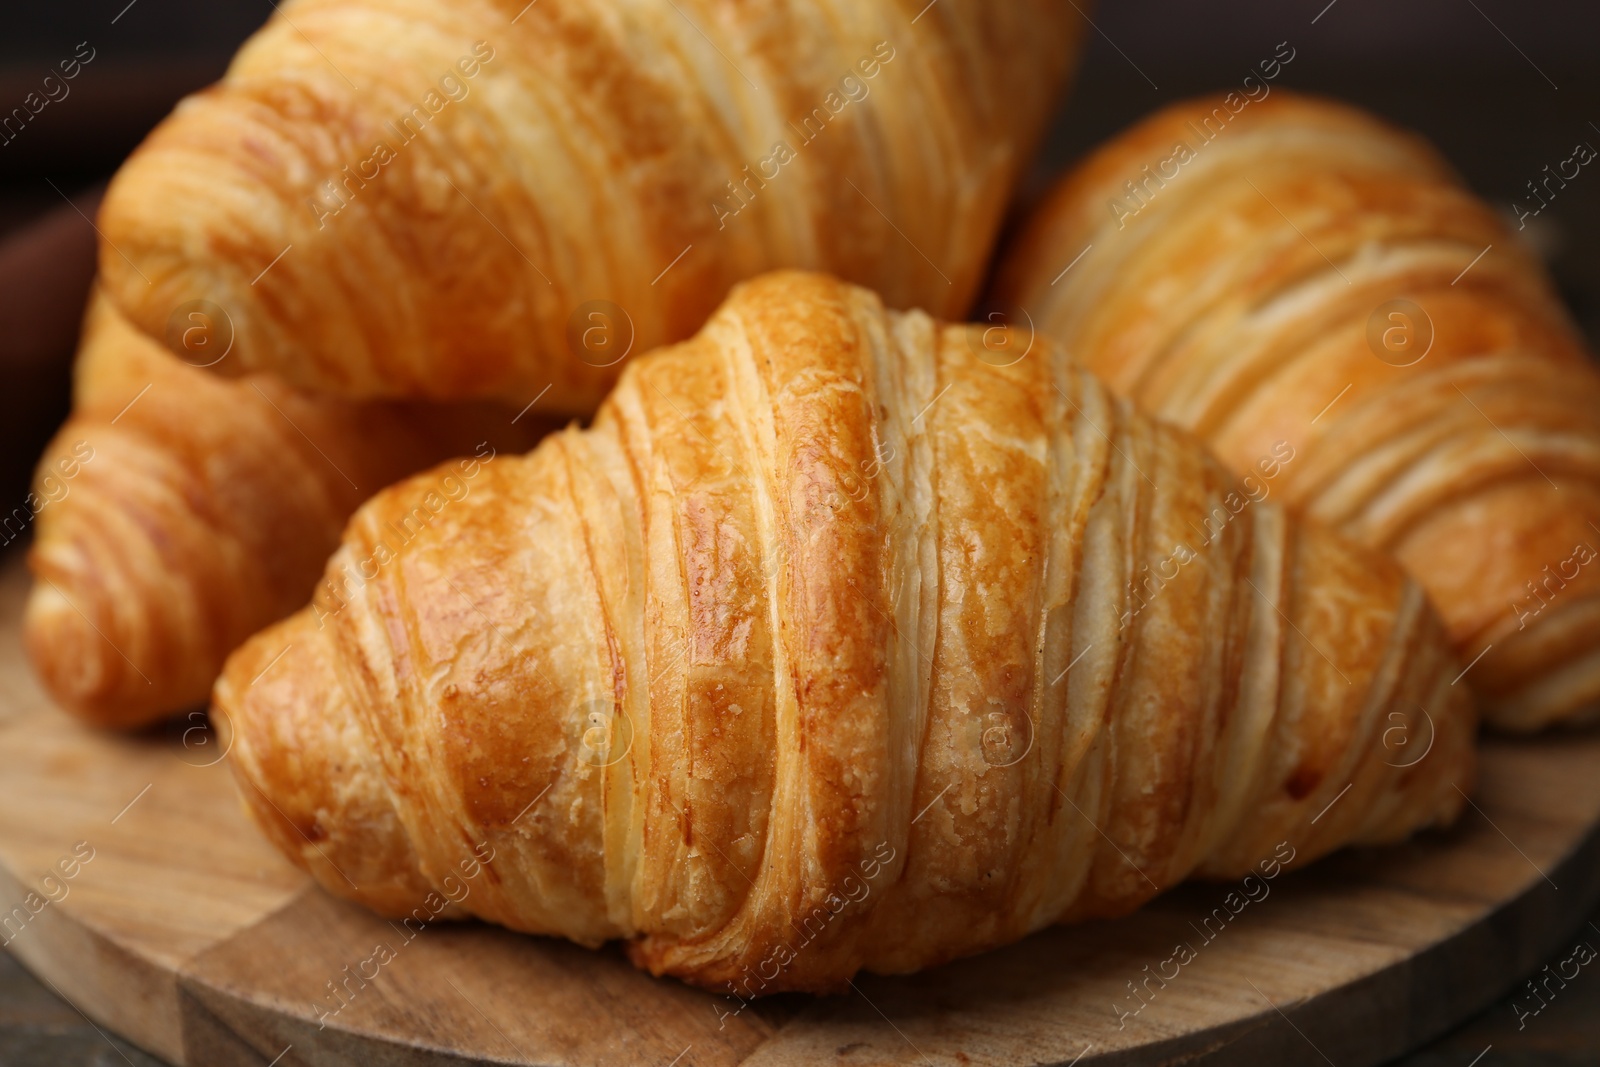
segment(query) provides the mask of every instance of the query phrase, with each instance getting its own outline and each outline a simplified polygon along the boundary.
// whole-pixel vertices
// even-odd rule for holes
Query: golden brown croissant
[[[1054,190],[1001,271],[999,303],[1025,309],[1038,329],[1140,406],[1199,434],[1237,471],[1247,473],[1276,440],[1289,441],[1297,456],[1274,486],[1282,500],[1399,559],[1435,599],[1493,724],[1524,730],[1594,712],[1600,684],[1600,514],[1600,380],[1541,268],[1492,211],[1463,188],[1429,146],[1355,110],[1279,91],[1264,100],[1204,99],[1164,110],[1100,149]]]
[[[459,0],[299,0],[287,3],[242,50],[219,86],[184,101],[113,181],[102,216],[102,267],[111,295],[136,325],[160,337],[175,307],[201,297],[227,308],[238,328],[237,352],[218,371],[272,370],[299,387],[351,396],[512,397],[520,404],[544,391],[552,409],[589,415],[615,380],[622,356],[690,335],[735,282],[776,266],[816,267],[880,288],[892,304],[964,313],[975,293],[1013,181],[1047,120],[1084,20],[1057,0],[858,0],[852,3],[729,4],[704,0]]]
[[[1188,439],[1133,412],[1048,344],[1005,366],[976,330],[886,311],[875,295],[819,275],[780,272],[740,286],[695,339],[633,363],[589,430],[556,434],[529,455],[475,465],[476,489],[403,546],[397,528],[443,484],[474,467],[449,465],[382,492],[355,514],[312,605],[250,640],[230,659],[213,697],[249,807],[273,841],[329,889],[413,924],[460,913],[588,944],[624,937],[640,966],[739,994],[838,987],[859,968],[898,973],[999,944],[1061,919],[1122,913],[1191,874],[1237,876],[1276,851],[1303,861],[1350,842],[1389,842],[1453,816],[1471,787],[1473,711],[1435,616],[1400,569],[1268,504],[1251,504],[1224,469]]]
[[[527,447],[549,423],[487,405],[439,407],[312,400],[265,376],[226,381],[185,363],[130,326],[101,298],[90,309],[75,374],[74,410],[41,459],[30,507],[37,530],[29,561],[36,580],[25,614],[25,640],[35,667],[58,703],[101,725],[135,726],[203,703],[226,655],[246,636],[304,603],[349,514],[376,489],[451,454]]]

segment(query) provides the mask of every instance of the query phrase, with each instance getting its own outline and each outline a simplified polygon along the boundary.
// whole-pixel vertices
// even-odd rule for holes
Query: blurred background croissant
[[[519,451],[532,444],[547,413],[589,417],[630,355],[689,335],[735,282],[785,265],[827,270],[880,291],[894,304],[961,316],[977,293],[1009,199],[1055,107],[1083,29],[1078,15],[1047,0],[951,0],[925,13],[883,0],[836,12],[819,3],[782,8],[572,2],[525,6],[301,0],[249,39],[218,84],[181,102],[119,169],[98,212],[100,294],[81,347],[72,415],[41,468],[26,639],[33,662],[59,704],[103,725],[138,726],[199,703],[233,645],[309,596],[320,557],[360,499],[404,475],[477,446]],[[459,404],[505,402],[500,414]]]

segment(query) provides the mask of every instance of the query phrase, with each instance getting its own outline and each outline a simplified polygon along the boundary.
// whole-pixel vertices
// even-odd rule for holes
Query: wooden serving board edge
[[[1475,923],[1415,955],[1354,982],[1293,1004],[1263,1004],[1260,1014],[1201,1034],[1190,1034],[1135,1050],[1058,1061],[1047,1067],[1254,1067],[1264,1064],[1322,1067],[1375,1067],[1414,1050],[1485,1010],[1586,927],[1585,919],[1600,901],[1600,827],[1597,823],[1555,869]],[[1323,1020],[1344,1018],[1361,1015],[1371,1026],[1328,1031]],[[1198,1056],[1193,1046],[1196,1039],[1210,1039],[1210,1047]],[[1462,818],[1488,818],[1469,810]],[[1517,742],[1491,738],[1488,744]]]
[[[1407,959],[1350,984],[1296,1003],[1264,1004],[1257,1016],[1134,1049],[1096,1055],[1066,1048],[1050,1067],[1177,1067],[1220,1067],[1251,1064],[1364,1067],[1383,1063],[1437,1037],[1488,1006],[1583,928],[1583,919],[1600,900],[1600,829],[1597,825],[1548,875],[1459,933]],[[292,1046],[299,1061],[319,1065],[434,1067],[494,1062],[438,1047],[427,1048],[333,1027],[319,1030],[311,1018],[273,1010],[205,981],[186,960],[172,982],[157,964],[127,952],[98,932],[55,916],[57,927],[34,943],[54,949],[20,953],[25,966],[55,984],[96,1022],[175,1064],[265,1067]],[[147,1017],[135,1017],[96,996],[55,965],[74,954],[61,952],[64,937],[89,943],[114,981],[155,983],[161,994],[149,998]],[[1324,1020],[1363,1017],[1370,1025],[1329,1030]],[[253,926],[295,907],[300,894]]]

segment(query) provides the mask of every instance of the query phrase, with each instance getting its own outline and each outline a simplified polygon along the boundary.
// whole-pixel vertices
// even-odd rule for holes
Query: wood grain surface
[[[1269,883],[1233,915],[1225,904],[1235,885],[1186,885],[1127,920],[1051,929],[1006,949],[907,978],[860,977],[848,997],[775,997],[733,1014],[736,1004],[634,971],[615,949],[597,952],[475,924],[440,924],[413,935],[324,894],[261,840],[245,817],[203,717],[134,739],[92,733],[50,706],[26,672],[16,627],[27,578],[13,562],[0,579],[0,936],[36,975],[99,1025],[176,1064],[358,1064],[723,1065],[1064,1065],[1200,1063],[1373,1064],[1408,1049],[1479,1009],[1572,935],[1599,892],[1600,739],[1592,734],[1489,743],[1475,805],[1457,828],[1393,849],[1351,851]],[[1170,981],[1145,980],[1151,972],[1171,973],[1177,944],[1194,953]]]

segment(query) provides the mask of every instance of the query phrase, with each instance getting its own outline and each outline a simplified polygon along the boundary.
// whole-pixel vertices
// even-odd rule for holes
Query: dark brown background
[[[1545,166],[1566,158],[1579,140],[1600,147],[1600,9],[1590,0],[1333,0],[1135,0],[1103,0],[1095,10],[1078,0],[1094,21],[1078,84],[1057,122],[1025,193],[1034,196],[1063,165],[1149,110],[1192,93],[1234,86],[1284,40],[1297,52],[1275,84],[1341,96],[1425,133],[1437,142],[1479,193],[1507,210]],[[271,12],[271,0],[99,0],[68,4],[36,0],[6,13],[0,35],[0,113],[7,113],[83,40],[97,53],[60,102],[50,104],[12,143],[0,145],[0,370],[0,512],[22,501],[29,469],[45,439],[66,412],[68,363],[93,260],[93,234],[79,210],[92,214],[94,190],[181,94],[218,77],[235,45]],[[1600,1063],[1600,979],[1586,969],[1558,1000],[1521,1030],[1507,1000],[1401,1063],[1406,1067],[1545,1067]],[[102,1035],[70,1006],[44,991],[8,955],[0,957],[0,1065],[156,1064],[156,1060]],[[1590,339],[1600,337],[1600,166],[1583,170],[1529,228]],[[1573,935],[1600,949],[1600,912]]]

